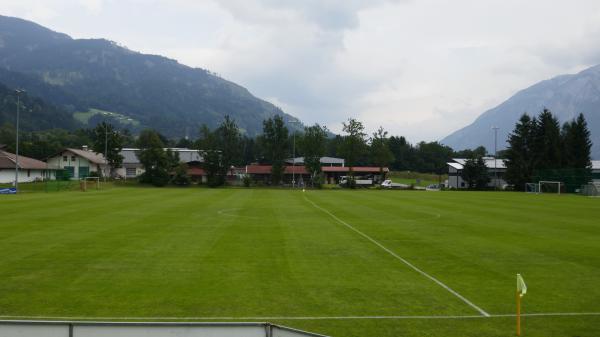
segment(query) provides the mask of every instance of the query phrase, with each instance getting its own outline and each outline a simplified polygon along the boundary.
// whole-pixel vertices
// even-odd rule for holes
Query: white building
[[[592,178],[595,183],[600,183],[600,160],[596,160],[592,161]]]
[[[123,148],[120,153],[123,157],[122,167],[116,170],[116,176],[127,179],[138,177],[145,172],[145,171],[137,156],[140,149],[134,148]],[[164,148],[165,151],[169,150],[178,154],[180,163],[185,163],[192,167],[199,167],[203,160],[202,156],[198,150],[183,148]]]
[[[82,149],[67,148],[48,158],[47,161],[50,166],[57,167],[66,171],[72,179],[78,179],[87,177],[92,173],[98,173],[106,177],[110,175],[110,167],[102,154],[95,153],[87,148],[88,147],[84,145]]]
[[[489,187],[493,187],[496,186],[502,189],[507,185],[507,182],[503,179],[506,171],[506,166],[503,159],[495,159],[492,157],[483,157],[485,164],[488,169],[488,174],[490,178]],[[449,162],[448,163],[448,188],[454,188],[459,189],[468,187],[466,182],[462,178],[462,171],[467,160],[463,158],[456,158]]]
[[[25,157],[20,155],[18,159],[19,163],[18,178],[19,182],[29,182],[55,179],[57,167],[54,167],[44,162],[31,158]],[[16,155],[0,149],[0,183],[14,183],[15,175]]]
[[[320,162],[322,166],[337,167],[337,166],[344,167],[345,165],[345,160],[341,158],[329,157],[320,157]],[[302,166],[305,165],[304,161],[304,157],[298,157],[294,158],[290,158],[285,160],[286,163],[290,165],[298,165]]]

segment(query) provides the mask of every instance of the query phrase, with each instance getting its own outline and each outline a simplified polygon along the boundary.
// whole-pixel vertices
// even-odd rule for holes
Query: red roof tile
[[[206,175],[204,169],[197,167],[189,167],[187,170],[187,174],[191,176],[202,176]]]
[[[353,172],[358,173],[379,173],[381,168],[377,167],[360,167],[356,166],[358,167],[353,167]],[[335,172],[344,173],[349,172],[349,167],[322,167],[322,171],[325,172]],[[389,172],[389,168],[385,167],[383,169],[384,172]]]
[[[47,163],[31,158],[20,155],[19,158],[19,169],[26,169],[43,170],[50,169],[57,169],[53,167],[48,167]],[[15,154],[0,150],[0,168],[6,169],[7,168],[15,168],[15,163],[16,156]]]
[[[246,168],[246,173],[251,174],[271,174],[271,165],[247,165]],[[285,169],[284,174],[308,174],[308,172],[304,166],[286,166]],[[332,167],[328,166],[323,166],[322,169],[323,172],[340,173],[345,173],[349,172],[349,168],[336,166]],[[353,171],[357,173],[379,173],[380,171],[379,167],[353,167]],[[384,168],[384,172],[389,172],[389,168]]]

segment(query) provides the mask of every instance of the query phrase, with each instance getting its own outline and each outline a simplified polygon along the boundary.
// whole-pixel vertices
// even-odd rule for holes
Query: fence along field
[[[4,220],[0,225],[0,278],[0,316],[5,319],[256,321],[269,321],[331,336],[507,336],[515,333],[515,275],[520,272],[527,281],[528,293],[523,299],[523,336],[600,335],[600,246],[600,232],[598,199],[567,195],[539,195],[522,193],[379,191],[313,191],[221,189],[163,189],[115,188],[87,193],[34,193],[3,197],[0,208]]]

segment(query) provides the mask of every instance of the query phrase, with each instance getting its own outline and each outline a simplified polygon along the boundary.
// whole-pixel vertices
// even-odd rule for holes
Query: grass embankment
[[[388,174],[388,176],[391,180],[396,183],[400,183],[409,185],[420,186],[425,187],[434,184],[444,183],[444,181],[448,179],[448,175],[440,175],[407,171],[393,171]]]

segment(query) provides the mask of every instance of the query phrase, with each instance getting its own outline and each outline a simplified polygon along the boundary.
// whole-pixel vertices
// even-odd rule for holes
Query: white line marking
[[[366,320],[370,319],[374,320],[391,319],[415,319],[422,320],[445,319],[477,319],[496,318],[515,317],[515,314],[493,314],[488,316],[476,315],[392,315],[388,316],[384,315],[362,316],[227,316],[215,317],[211,316],[189,317],[112,317],[92,316],[88,317],[82,316],[4,316],[0,315],[0,319],[19,319],[42,320],[125,320],[129,321],[136,320],[144,321],[151,320],[194,320],[198,321],[203,320],[259,320],[263,321],[268,320]],[[600,316],[600,312],[582,312],[580,313],[535,313],[521,314],[521,316],[532,317],[549,317],[582,316]]]
[[[440,281],[417,267],[405,259],[401,257],[372,238],[339,218],[327,210],[319,206],[304,195],[304,199],[310,203],[316,208],[327,214],[337,221],[365,238],[405,264],[414,270],[426,277],[440,286],[476,310],[482,315],[486,317],[491,316],[487,312],[482,309]]]

